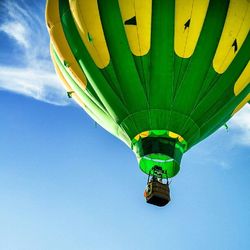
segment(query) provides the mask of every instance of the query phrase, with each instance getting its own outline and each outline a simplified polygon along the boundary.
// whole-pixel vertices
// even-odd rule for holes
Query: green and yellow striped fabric
[[[250,21],[250,4],[249,0],[125,0],[47,0],[46,13],[46,21],[51,40],[51,54],[56,70],[64,85],[69,96],[75,99],[93,119],[108,131],[126,143],[136,153],[141,170],[148,174],[154,165],[160,165],[165,171],[165,177],[173,177],[179,170],[182,154],[190,148],[211,134],[224,124],[242,107],[250,100],[250,39],[249,35]]]

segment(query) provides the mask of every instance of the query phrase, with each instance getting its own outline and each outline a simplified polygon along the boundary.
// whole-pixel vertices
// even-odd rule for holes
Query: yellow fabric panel
[[[180,57],[184,58],[188,58],[192,55],[194,51],[201,31],[208,8],[209,0],[175,0],[175,28],[174,45],[175,53]]]
[[[222,74],[228,67],[238,52],[243,43],[246,38],[249,31],[250,25],[250,0],[231,0],[229,6],[225,23],[223,30],[217,50],[215,56],[213,60],[213,66],[216,72]],[[235,47],[233,45],[235,42],[235,38],[237,43],[237,51],[235,51]]]
[[[60,59],[64,64],[67,68],[68,71],[72,77],[83,90],[86,90],[87,80],[85,76],[77,62],[74,57],[68,44],[64,34],[62,26],[60,21],[59,10],[59,1],[57,0],[49,0],[47,1],[46,12],[46,19],[47,25],[51,40],[51,42],[57,53]]]
[[[54,56],[52,52],[52,44],[50,47],[50,52],[51,56],[54,66],[56,72],[58,76],[61,80],[61,81],[63,84],[63,85],[67,92],[71,92],[73,91],[69,84],[67,82],[58,66],[55,60]]]
[[[104,68],[109,64],[110,58],[109,52],[107,46],[100,18],[97,0],[70,0],[69,2],[71,11],[77,28],[82,40],[88,51],[95,63],[99,68]]]
[[[86,106],[83,102],[79,97],[73,90],[66,80],[57,64],[55,60],[54,56],[52,52],[52,46],[50,46],[51,57],[57,74],[63,84],[63,85],[66,90],[66,91],[71,93],[70,95],[79,105],[80,106],[83,108],[87,107]]]
[[[250,94],[248,94],[242,101],[235,109],[232,114],[232,116],[240,110],[244,105],[250,101]]]
[[[142,132],[134,137],[137,141],[141,138],[144,138],[149,136],[149,131],[146,131]]]
[[[234,94],[237,95],[246,87],[247,87],[248,84],[250,84],[250,60],[247,65],[236,82],[234,86]]]
[[[45,13],[46,22],[48,30],[49,31],[56,23],[60,22],[60,18],[59,14],[55,14],[59,12],[59,4],[58,0],[47,0],[46,3],[46,9]]]
[[[142,132],[134,137],[134,139],[138,141],[140,138],[144,138],[149,136],[150,132],[151,131],[146,131]],[[183,142],[184,140],[184,138],[180,136],[180,135],[173,132],[169,131],[169,137],[174,138],[176,138],[180,141],[178,142]],[[166,131],[163,132],[163,133],[164,134]]]
[[[177,138],[180,142],[184,141],[183,137],[182,137],[179,135],[173,132],[169,131],[169,137],[173,138]]]
[[[126,33],[130,48],[133,54],[137,56],[142,56],[148,53],[150,48],[151,38],[151,27],[152,5],[152,0],[119,0],[119,5]],[[124,22],[136,16],[136,25],[126,24]]]

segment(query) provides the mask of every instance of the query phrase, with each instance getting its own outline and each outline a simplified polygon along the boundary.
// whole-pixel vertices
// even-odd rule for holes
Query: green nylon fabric
[[[119,127],[118,126],[105,111],[101,108],[90,98],[87,90],[83,91],[74,80],[68,72],[61,61],[60,60],[56,52],[53,47],[52,52],[56,63],[64,77],[69,84],[73,90],[73,92],[78,93],[78,95],[82,102],[86,105],[85,110],[89,115],[90,117],[100,124],[109,132],[118,137],[117,131],[118,132],[119,131]],[[129,140],[130,141],[126,134],[121,131],[120,132],[119,136],[121,140],[128,144]]]
[[[184,140],[180,141],[176,138],[172,138],[170,135],[171,131],[161,130],[151,130],[153,131],[148,131],[149,135],[146,140],[150,139],[151,142],[149,147],[155,148],[154,149],[158,153],[147,153],[148,147],[144,148],[143,146],[145,138],[138,137],[139,139],[134,138],[132,141],[132,150],[136,153],[140,168],[145,174],[150,174],[152,168],[156,165],[161,167],[163,171],[162,178],[170,178],[176,175],[180,169],[180,165],[183,154],[187,148],[187,142]],[[147,142],[147,146],[148,146],[149,142]]]
[[[233,89],[236,81],[249,61],[250,41],[249,34],[232,62],[223,74],[217,74],[213,68],[212,63],[224,25],[229,4],[228,0],[220,1],[210,0],[205,20],[193,55],[189,58],[181,58],[174,53],[174,32],[175,4],[173,0],[162,0],[152,1],[151,47],[148,53],[141,57],[133,55],[130,49],[117,0],[104,1],[98,0],[99,12],[104,33],[110,56],[110,63],[105,69],[98,68],[89,54],[78,32],[70,10],[68,0],[59,0],[59,8],[62,26],[67,40],[72,52],[88,80],[87,88],[85,92],[75,86],[74,91],[86,101],[87,110],[98,123],[110,132],[130,145],[134,137],[143,131],[160,130],[166,130],[174,132],[180,135],[187,141],[188,149],[211,134],[228,121],[233,111],[250,91],[248,85],[239,95],[235,96]],[[59,63],[61,71],[67,66]],[[88,33],[94,42],[95,37]],[[69,80],[71,86],[78,83],[73,83]],[[178,169],[171,174],[176,175]]]

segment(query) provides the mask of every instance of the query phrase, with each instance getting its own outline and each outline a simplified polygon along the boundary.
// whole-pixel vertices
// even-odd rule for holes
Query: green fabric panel
[[[245,55],[249,54],[250,48],[250,36],[248,35],[240,50],[228,68],[223,74],[219,75],[218,79],[201,102],[200,102],[192,116],[194,120],[196,120],[200,127],[207,119],[214,115],[214,113],[225,105],[227,105],[227,101],[234,96],[234,84],[247,64],[249,59]],[[204,116],[205,113],[205,118]]]
[[[126,109],[122,103],[119,98],[106,81],[99,69],[96,66],[84,45],[81,39],[76,27],[71,13],[69,8],[69,4],[67,0],[59,0],[59,2],[61,21],[66,38],[73,53],[76,59],[87,77],[89,82],[92,86],[98,96],[107,110],[114,120],[118,122],[124,117],[125,117],[127,113]]]
[[[175,98],[177,94],[177,92],[181,86],[182,82],[188,67],[191,59],[189,58],[181,58],[177,55],[175,53],[174,60],[174,81],[172,98],[171,102],[171,106],[173,107],[175,100]]]
[[[239,95],[234,97],[216,113],[216,115],[211,118],[202,125],[201,130],[201,138],[198,140],[200,141],[204,139],[210,135],[223,125],[230,119],[232,114],[234,110],[241,102],[250,92],[250,85],[248,85]]]
[[[164,155],[154,154],[152,154],[147,157],[143,157],[138,159],[139,166],[142,172],[146,173],[144,174],[149,174],[151,170],[155,165],[160,166],[165,173],[164,173],[162,177],[166,179],[167,178],[171,178],[173,177],[179,172],[180,168],[180,164],[179,164],[175,161],[171,160],[173,159],[168,158]],[[152,160],[153,158],[157,159],[157,161]]]
[[[85,92],[94,103],[95,101],[95,104],[99,106],[103,111],[107,112],[107,111],[99,98],[90,84],[88,84],[88,87],[87,87]]]
[[[98,1],[99,10],[104,32],[110,55],[115,72],[121,88],[123,93],[124,98],[126,102],[126,106],[130,113],[136,112],[143,109],[147,109],[147,99],[136,68],[136,66],[127,40],[125,31],[120,12],[119,6],[117,0],[111,0],[109,1]]]
[[[163,130],[152,130],[148,132],[148,137],[143,137],[135,138],[132,142],[133,145],[132,150],[136,153],[140,168],[144,173],[149,174],[152,168],[156,165],[161,167],[164,173],[162,178],[170,178],[176,175],[180,168],[181,159],[183,154],[187,148],[187,142],[183,140],[179,141],[177,138],[173,138],[169,135],[171,131]]]
[[[174,50],[173,52],[174,44],[174,1],[156,0],[158,1],[152,1],[152,21],[151,42],[150,57],[151,61],[150,68],[150,108],[155,109],[169,109],[171,105],[171,101],[173,93],[173,64]],[[153,120],[154,118],[150,119]]]
[[[184,77],[181,82],[176,94],[173,105],[173,109],[177,111],[188,115],[192,112],[197,96],[198,96],[203,83],[206,78],[209,69],[215,54],[220,37],[224,26],[224,22],[226,17],[228,5],[227,1],[210,1],[204,24],[196,46],[195,50],[190,60]],[[216,18],[214,18],[215,12],[216,14]],[[214,39],[209,39],[211,37]]]
[[[144,89],[145,94],[148,101],[147,102],[147,106],[149,107],[150,89],[149,90],[150,80],[150,53],[146,54],[148,55],[140,56],[134,56],[134,60],[136,67],[138,73],[140,78],[141,83]]]
[[[108,113],[104,106],[102,104],[99,99],[96,95],[94,91],[92,91],[89,89],[85,89],[85,91],[81,91],[86,95],[87,95],[90,100],[100,109],[106,114],[108,115]],[[53,44],[52,43],[52,48],[53,54],[55,58],[56,60],[57,58],[57,65],[60,66],[60,71],[62,72],[67,72],[67,78],[68,79],[73,79],[72,77],[67,71],[67,65],[65,65],[65,63],[61,61],[54,48]],[[77,88],[80,88],[78,84],[73,80],[74,82],[77,86]],[[60,63],[58,61],[59,59]],[[67,81],[69,84],[68,80]],[[90,84],[89,86],[91,87]]]
[[[154,130],[154,129],[161,130],[168,130],[177,133],[180,131],[184,122],[188,121],[189,129],[185,131],[185,133],[181,136],[187,141],[194,136],[198,140],[200,134],[199,127],[188,117],[180,113],[174,111],[168,110],[163,110],[157,109],[159,110],[148,110],[139,112],[132,114],[123,121],[120,126],[127,132],[128,136],[132,139],[138,134],[143,131]],[[147,118],[148,111],[152,120],[151,125]]]
[[[190,138],[196,138],[196,140],[198,140],[200,136],[200,129],[199,127],[194,120],[193,120],[188,116],[175,111],[171,111],[170,116],[169,122],[168,129],[181,135],[184,139],[188,141],[189,144]]]
[[[54,57],[59,68],[64,77],[67,81],[67,82],[71,87],[76,94],[80,97],[85,105],[88,106],[92,113],[95,113],[95,116],[100,118],[101,117],[105,117],[105,119],[112,121],[111,117],[97,106],[88,96],[77,84],[70,75],[67,71],[65,67],[60,60],[55,50],[53,50]]]
[[[207,73],[206,78],[205,78],[195,102],[194,107],[192,112],[194,112],[195,109],[200,102],[205,98],[209,91],[216,83],[218,79],[218,72],[217,74],[211,65]]]
[[[123,96],[123,93],[120,85],[116,75],[113,66],[112,61],[110,58],[110,62],[108,66],[101,70],[101,72],[103,76],[112,89],[117,95],[125,107],[126,107],[125,100]]]
[[[105,129],[112,134],[117,137],[118,137],[123,140],[126,144],[130,145],[130,141],[128,137],[120,132],[120,134],[118,134],[119,127],[118,126],[112,119],[109,115],[99,108],[89,97],[77,84],[69,74],[60,60],[58,56],[55,51],[54,49],[53,51],[54,57],[59,68],[65,78],[70,86],[83,102],[86,106],[85,110],[91,117],[93,119]]]

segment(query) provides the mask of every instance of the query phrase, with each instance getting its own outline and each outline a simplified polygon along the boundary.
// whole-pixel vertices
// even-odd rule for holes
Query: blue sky
[[[135,157],[128,147],[98,126],[76,105],[68,99],[55,74],[49,55],[49,40],[44,21],[44,13],[45,1],[0,1],[0,118],[0,250],[125,250],[150,250],[161,248],[173,250],[187,250],[206,249],[221,250],[250,249],[249,235],[250,227],[250,112],[249,104],[229,122],[229,132],[222,128],[209,138],[190,150],[183,158],[181,171],[173,180],[171,186],[172,201],[168,206],[161,208],[148,205],[144,202],[143,192],[147,178],[139,171]]]

